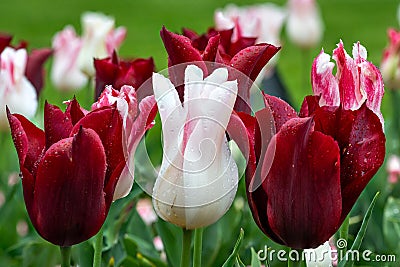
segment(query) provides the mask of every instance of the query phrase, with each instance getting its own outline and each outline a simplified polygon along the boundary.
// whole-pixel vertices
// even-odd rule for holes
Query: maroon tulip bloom
[[[309,96],[305,98],[299,115],[285,102],[275,97],[265,95],[266,108],[256,113],[254,117],[241,113],[242,122],[234,119],[232,124],[238,129],[241,123],[246,124],[249,141],[243,140],[238,142],[244,151],[249,151],[249,160],[246,176],[248,200],[254,219],[262,231],[276,242],[294,248],[315,248],[329,239],[339,228],[363,190],[384,161],[385,151],[385,137],[381,121],[380,106],[383,94],[383,85],[381,76],[376,67],[366,60],[366,49],[357,43],[353,50],[354,60],[346,53],[341,42],[334,53],[338,71],[336,77],[332,75],[333,63],[329,62],[329,55],[322,53],[315,60],[312,72],[314,96]],[[276,129],[276,134],[271,130],[271,126]],[[274,120],[271,124],[271,114]]]
[[[250,112],[249,105],[250,93],[250,89],[254,81],[262,69],[274,55],[281,49],[270,44],[263,43],[255,45],[256,38],[251,38],[239,36],[233,36],[234,30],[217,31],[210,29],[207,34],[199,35],[192,31],[185,29],[183,36],[168,31],[164,26],[161,31],[161,37],[168,54],[168,63],[169,67],[180,64],[187,63],[195,64],[202,69],[204,74],[207,75],[213,71],[205,62],[214,62],[229,66],[239,71],[235,73],[230,72],[230,79],[237,79],[239,90],[234,110]],[[175,73],[169,73],[171,81],[177,86],[184,84],[182,74],[185,71],[178,71]],[[183,99],[183,89],[178,88],[181,99]],[[247,76],[250,79],[242,79]]]
[[[8,110],[8,118],[14,143],[18,154],[22,180],[24,198],[27,210],[33,225],[41,236],[48,241],[59,246],[70,246],[85,241],[97,233],[106,219],[113,197],[116,184],[125,164],[122,143],[122,119],[115,105],[100,108],[88,113],[79,106],[78,102],[74,99],[68,103],[67,110],[63,112],[57,107],[46,103],[44,113],[44,131],[38,128],[24,117],[18,114],[11,114]]]
[[[36,90],[38,95],[43,87],[45,72],[43,66],[46,61],[52,54],[52,49],[48,48],[43,48],[41,49],[33,49],[28,56],[25,74],[27,78],[32,84]],[[16,49],[23,48],[27,48],[27,43],[23,41],[16,46],[11,45],[12,36],[3,34],[0,34],[0,55],[7,46],[12,47]]]
[[[99,97],[101,93],[107,85],[112,85],[113,88],[118,90],[124,85],[129,85],[137,89],[147,80],[151,78],[152,74],[155,70],[154,62],[152,58],[144,59],[138,59],[127,61],[118,59],[115,50],[111,58],[99,59],[94,59],[94,64],[96,72],[95,76],[96,86],[96,99]]]

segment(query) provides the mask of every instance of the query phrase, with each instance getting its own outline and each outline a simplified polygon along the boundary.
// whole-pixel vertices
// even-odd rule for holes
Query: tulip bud
[[[237,189],[238,177],[238,171],[228,146],[225,132],[237,95],[237,81],[228,81],[228,70],[224,68],[217,69],[207,77],[203,79],[203,71],[195,65],[189,65],[185,71],[185,96],[183,105],[173,84],[166,78],[159,74],[153,74],[153,88],[161,118],[163,135],[163,158],[161,168],[153,189],[153,204],[157,214],[163,219],[186,229],[192,229],[209,225],[213,223],[223,216],[231,205]]]

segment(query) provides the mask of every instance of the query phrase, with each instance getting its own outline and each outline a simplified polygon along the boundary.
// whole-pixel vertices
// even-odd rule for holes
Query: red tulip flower
[[[187,63],[195,64],[202,69],[205,76],[211,73],[215,69],[208,69],[211,67],[205,62],[214,62],[232,67],[239,71],[236,73],[230,73],[230,79],[237,79],[239,91],[234,110],[250,112],[249,106],[250,93],[250,89],[254,81],[263,68],[274,55],[278,52],[280,48],[270,44],[262,43],[255,45],[256,38],[252,38],[240,36],[233,36],[234,29],[221,31],[217,31],[210,29],[207,34],[201,35],[186,29],[184,31],[184,35],[179,35],[168,31],[164,26],[161,31],[161,37],[168,54],[168,63],[169,67],[180,64]],[[171,81],[177,86],[184,85],[183,71],[176,71],[176,73],[169,73]],[[183,88],[178,88],[181,99],[183,99]],[[242,79],[247,76],[250,79]],[[220,65],[214,67],[217,68],[222,66]],[[187,65],[183,65],[183,70]]]
[[[150,78],[155,70],[154,62],[152,58],[144,59],[138,59],[127,61],[118,59],[116,52],[114,51],[112,57],[103,59],[95,59],[94,62],[96,87],[95,85],[96,95],[97,99],[107,85],[111,85],[115,89],[119,90],[124,85],[128,85],[138,89],[144,82]]]
[[[24,199],[28,213],[33,225],[41,236],[48,241],[59,246],[70,246],[87,240],[98,232],[105,220],[113,198],[115,188],[125,164],[122,141],[122,118],[115,105],[107,106],[87,112],[81,108],[75,99],[68,103],[67,110],[63,112],[57,107],[46,103],[44,113],[44,131],[38,128],[24,117],[18,114],[11,114],[8,110],[8,118],[14,143],[18,154],[22,180]]]
[[[331,73],[334,65],[330,60],[330,56],[322,52],[315,60],[312,69],[312,80],[314,95],[306,97],[299,114],[285,102],[275,97],[265,96],[266,108],[256,113],[255,117],[244,114],[240,115],[249,135],[249,142],[238,142],[243,149],[250,148],[249,162],[246,172],[249,204],[255,221],[263,232],[276,242],[296,249],[315,248],[329,239],[339,228],[363,190],[382,164],[385,156],[385,136],[383,132],[383,119],[379,109],[383,94],[383,84],[381,76],[377,68],[366,60],[366,49],[359,44],[354,45],[352,58],[348,55],[341,42],[333,52],[337,67],[336,77]],[[270,129],[275,127],[276,134]],[[271,114],[274,120],[271,124]],[[233,139],[238,140],[232,133]]]

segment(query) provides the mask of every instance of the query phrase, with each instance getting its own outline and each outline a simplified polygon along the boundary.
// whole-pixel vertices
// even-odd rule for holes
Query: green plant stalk
[[[202,246],[203,230],[203,228],[198,228],[196,229],[195,230],[194,243],[193,262],[193,267],[201,267]]]
[[[93,263],[93,267],[101,267],[102,254],[103,240],[103,228],[101,228],[95,237],[94,250]]]
[[[70,246],[66,247],[60,246],[61,258],[61,267],[70,267],[71,249],[71,247]]]
[[[181,264],[179,265],[182,267],[189,267],[190,265],[191,246],[192,236],[192,230],[189,230],[182,228],[183,233],[182,244],[182,245]]]
[[[342,239],[346,240],[346,245],[348,240],[349,221],[349,216],[348,214],[339,230],[339,238]],[[347,251],[347,247],[339,247],[338,250],[338,260],[340,261],[345,255]]]
[[[292,249],[289,251],[288,258],[288,267],[301,267],[305,266],[305,264],[302,260],[302,256],[303,250],[299,249]],[[297,251],[298,258],[297,260],[293,260],[291,259],[296,253],[289,253],[292,251]],[[292,255],[292,257],[289,256]]]

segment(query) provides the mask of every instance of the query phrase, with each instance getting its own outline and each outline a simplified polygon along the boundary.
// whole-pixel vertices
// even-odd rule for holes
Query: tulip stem
[[[61,267],[70,267],[71,249],[71,247],[69,246],[66,247],[60,246],[61,258]]]
[[[203,230],[203,228],[198,228],[196,229],[195,230],[194,243],[193,262],[193,267],[201,267],[202,246]]]
[[[344,240],[347,241],[342,243],[347,244],[348,237],[349,223],[349,215],[347,215],[339,230],[339,238],[342,240]],[[338,252],[337,250],[338,256],[338,261],[339,261],[344,257],[346,252],[347,252],[347,245],[345,246],[337,246]],[[338,241],[337,243],[339,243]]]
[[[289,251],[288,260],[288,267],[301,267],[305,266],[305,262],[303,260],[303,250],[299,249],[292,249]]]
[[[180,267],[189,267],[190,265],[190,258],[191,252],[190,254],[191,249],[192,233],[192,232],[193,231],[182,228],[183,232],[182,246],[181,263]]]
[[[95,237],[94,249],[93,266],[94,267],[100,267],[101,265],[102,255],[103,237],[103,229],[102,227]]]

